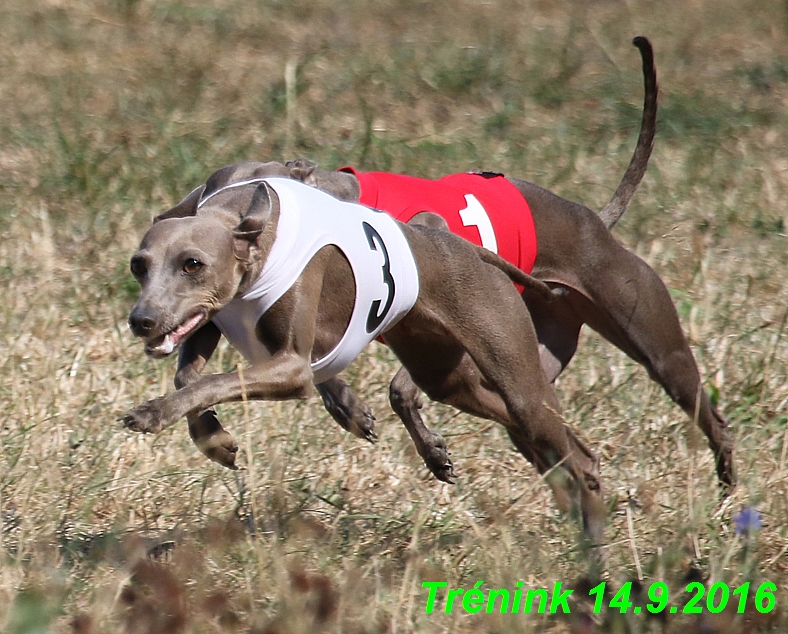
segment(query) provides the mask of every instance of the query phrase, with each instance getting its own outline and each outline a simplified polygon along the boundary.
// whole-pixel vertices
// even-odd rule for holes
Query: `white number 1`
[[[492,252],[498,254],[498,248],[497,241],[492,224],[486,211],[482,205],[474,195],[470,194],[466,194],[465,199],[467,207],[459,211],[460,216],[464,226],[476,226],[480,235],[482,246]]]

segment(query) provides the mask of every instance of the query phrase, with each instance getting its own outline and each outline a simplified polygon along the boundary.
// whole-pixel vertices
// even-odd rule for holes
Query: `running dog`
[[[513,281],[523,287],[523,296],[543,299],[545,306],[564,293],[537,281],[489,251],[448,232],[423,224],[401,224],[385,214],[337,198],[289,178],[270,178],[271,165],[251,161],[221,169],[175,207],[156,218],[131,260],[131,270],[142,290],[128,320],[133,333],[144,340],[147,354],[159,358],[180,350],[176,382],[177,390],[133,408],[123,417],[126,427],[137,432],[157,433],[186,416],[199,447],[214,460],[234,463],[236,447],[211,408],[218,403],[248,399],[295,399],[307,397],[314,383],[323,383],[345,368],[371,340],[380,336],[402,362],[409,382],[432,399],[504,425],[515,446],[546,477],[562,510],[579,509],[586,536],[594,546],[603,544],[605,512],[596,456],[565,425],[555,393],[540,364],[537,338],[527,307]],[[201,376],[222,334],[244,355],[251,365],[244,371]]]

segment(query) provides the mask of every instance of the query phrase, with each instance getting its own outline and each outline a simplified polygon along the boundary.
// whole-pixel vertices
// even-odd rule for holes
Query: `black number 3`
[[[374,251],[378,251],[379,246],[384,258],[384,263],[382,267],[383,281],[386,285],[388,290],[388,294],[382,312],[380,308],[382,301],[378,299],[374,300],[367,317],[366,328],[367,333],[373,332],[383,321],[391,308],[394,299],[395,287],[395,282],[390,271],[390,261],[388,252],[380,234],[367,222],[363,222],[362,225],[370,247]]]

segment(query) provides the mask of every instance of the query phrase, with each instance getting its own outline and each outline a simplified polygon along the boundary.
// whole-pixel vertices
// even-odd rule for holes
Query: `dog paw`
[[[221,428],[208,436],[195,441],[200,451],[211,460],[231,470],[237,470],[236,460],[238,447],[234,440],[233,435]]]
[[[142,404],[134,408],[121,417],[120,419],[124,427],[132,431],[143,433],[158,433],[164,429],[165,417],[162,411],[160,399],[156,399]]]
[[[454,479],[457,477],[454,471],[453,466],[445,440],[438,434],[432,432],[428,443],[423,449],[422,456],[428,468],[438,480],[454,485]]]
[[[453,468],[453,464],[451,460],[447,458],[445,463],[439,467],[430,467],[433,474],[440,481],[450,484],[455,484],[456,474]]]
[[[229,439],[221,444],[204,450],[201,448],[202,453],[211,460],[230,470],[237,470],[236,460],[238,448],[230,434],[225,432]]]
[[[208,410],[197,416],[189,413],[188,420],[189,433],[197,448],[209,459],[229,469],[234,470],[238,468],[235,463],[238,449],[233,436],[227,431],[222,426],[213,410]]]
[[[361,401],[357,401],[354,410],[348,420],[348,430],[357,437],[373,443],[378,439],[375,430],[375,417],[367,404]]]
[[[374,428],[375,418],[371,409],[365,402],[358,398],[350,387],[340,379],[335,379],[317,386],[323,400],[325,408],[336,422],[344,429],[359,438],[373,442],[378,439]]]

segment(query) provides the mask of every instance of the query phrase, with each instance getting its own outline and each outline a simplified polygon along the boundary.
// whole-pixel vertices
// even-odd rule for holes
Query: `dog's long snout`
[[[156,320],[152,317],[147,312],[135,306],[131,313],[128,322],[131,330],[134,335],[138,337],[144,337],[150,334],[155,328],[157,324]]]

